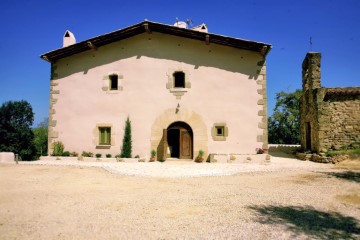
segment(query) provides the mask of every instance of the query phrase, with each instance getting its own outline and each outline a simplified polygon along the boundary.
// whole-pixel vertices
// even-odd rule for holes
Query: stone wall
[[[319,103],[319,123],[320,127],[319,132],[319,145],[320,150],[331,149],[329,148],[339,149],[343,146],[356,142],[360,142],[360,87],[356,95],[356,91],[350,91],[358,89],[356,88],[339,88],[334,91],[326,89],[327,92],[321,105]]]
[[[348,145],[355,142],[360,142],[360,87],[332,88],[325,88],[321,87],[321,53],[308,53],[303,63],[302,78],[303,95],[300,102],[300,125],[301,145],[303,149],[318,152],[324,152],[331,148],[338,149],[345,145]]]

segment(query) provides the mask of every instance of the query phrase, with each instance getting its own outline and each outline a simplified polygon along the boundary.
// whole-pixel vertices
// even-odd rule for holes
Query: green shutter
[[[102,145],[110,145],[111,143],[111,128],[109,127],[100,127],[99,130],[99,144]]]

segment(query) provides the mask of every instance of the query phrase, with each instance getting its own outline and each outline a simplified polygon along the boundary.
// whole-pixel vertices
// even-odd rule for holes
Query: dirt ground
[[[116,175],[99,168],[0,164],[0,239],[330,239],[360,239],[360,170],[332,169],[316,172],[310,170],[292,171],[242,173],[234,176],[182,178],[151,178]]]

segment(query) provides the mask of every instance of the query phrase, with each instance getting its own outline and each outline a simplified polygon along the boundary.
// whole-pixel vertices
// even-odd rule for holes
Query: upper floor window
[[[174,87],[177,88],[185,88],[185,73],[183,72],[176,72],[173,74],[174,80]]]
[[[110,90],[118,90],[118,75],[114,74],[110,75],[109,74],[110,86]]]

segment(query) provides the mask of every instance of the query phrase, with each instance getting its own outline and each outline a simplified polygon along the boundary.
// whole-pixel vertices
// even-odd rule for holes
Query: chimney
[[[66,47],[72,45],[76,43],[76,40],[74,34],[68,30],[67,30],[64,35],[63,40],[63,47]]]

